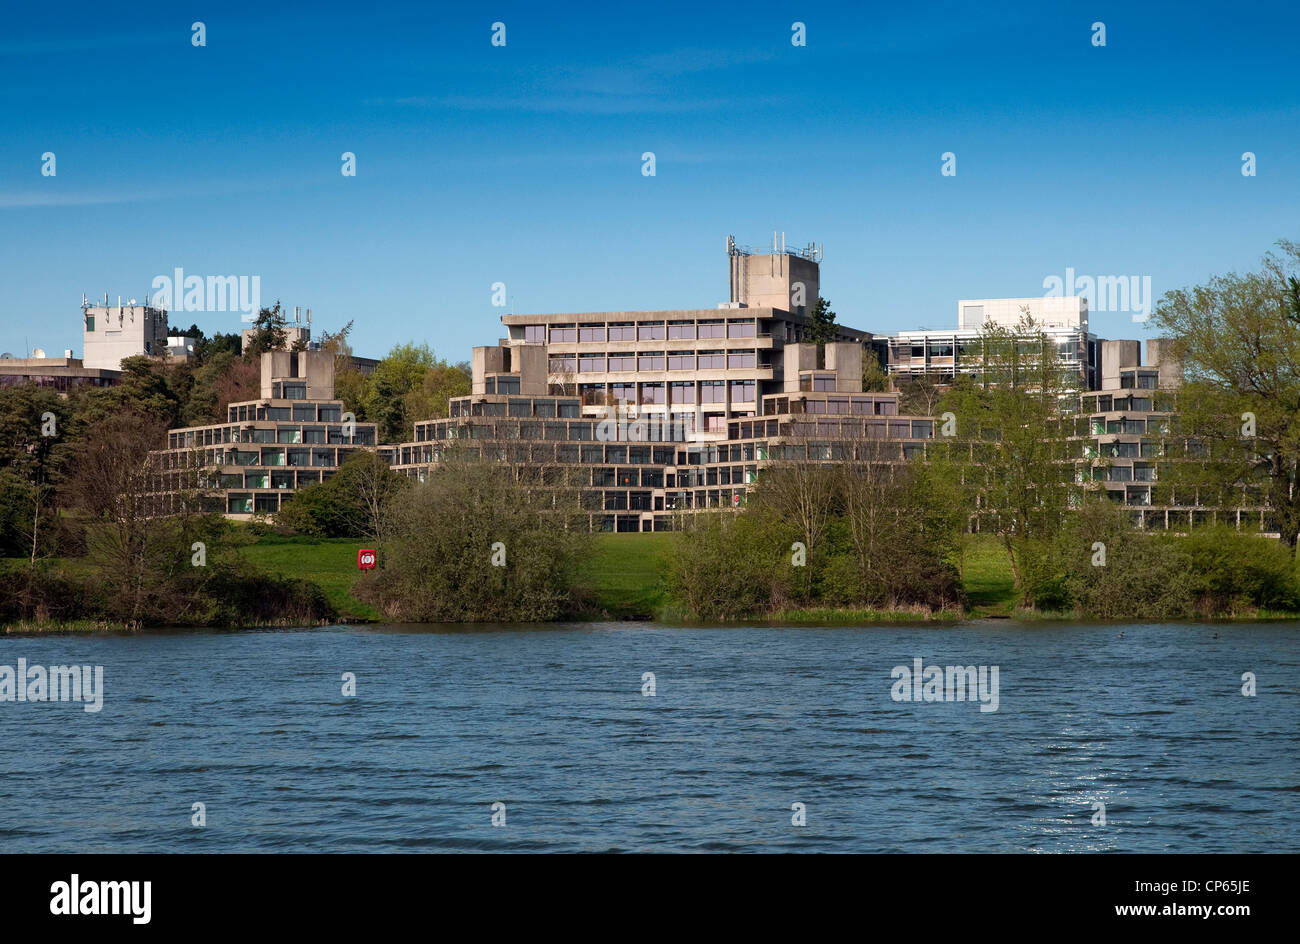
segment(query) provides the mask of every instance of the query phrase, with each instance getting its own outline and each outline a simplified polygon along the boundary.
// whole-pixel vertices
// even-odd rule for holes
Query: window
[[[662,323],[655,323],[651,324],[639,324],[637,333],[639,340],[662,340],[666,338],[665,325]]]
[[[665,401],[665,389],[663,383],[649,383],[642,384],[640,402],[644,404],[663,404]]]
[[[726,356],[724,352],[720,351],[708,351],[699,353],[698,360],[698,369],[702,370],[715,369],[725,369],[726,363]]]
[[[752,381],[742,381],[731,383],[731,397],[733,402],[751,403],[755,401],[756,393],[756,384]]]
[[[691,370],[695,368],[695,355],[691,352],[670,352],[667,357],[667,370]]]
[[[695,323],[691,322],[669,322],[667,328],[667,335],[668,339],[694,339],[696,335]]]
[[[701,321],[698,326],[698,338],[702,339],[715,338],[723,338],[725,335],[725,324],[721,321]]]
[[[635,384],[616,384],[610,384],[610,390],[611,396],[615,402],[624,403],[636,403],[636,389]]]
[[[95,332],[95,316],[86,315],[85,330],[88,332]]]
[[[546,330],[544,325],[527,325],[524,330],[525,342],[539,344],[545,343],[546,335]]]
[[[635,360],[634,356],[629,354],[624,356],[612,356],[608,358],[609,372],[627,371],[631,371],[635,370]]]
[[[732,369],[747,368],[755,368],[757,361],[756,352],[752,351],[742,351],[738,352],[730,352],[727,356],[727,367]]]
[[[579,342],[601,342],[605,340],[605,328],[602,326],[584,327],[579,328],[578,335]]]
[[[608,331],[608,340],[612,342],[615,341],[631,341],[635,340],[635,326],[629,322],[623,323],[610,323]]]
[[[727,337],[732,338],[744,338],[755,337],[756,333],[755,323],[752,320],[739,322],[730,322],[727,326]]]
[[[587,354],[579,355],[578,366],[579,372],[604,372],[606,368],[606,360],[603,354],[591,355]]]
[[[700,381],[700,402],[705,403],[725,403],[725,381]]]
[[[563,373],[576,372],[577,368],[577,358],[573,355],[550,356],[548,368],[551,373]]]
[[[671,402],[674,404],[690,404],[695,402],[695,386],[693,382],[674,382],[670,384],[670,390]]]
[[[549,343],[573,343],[577,341],[577,330],[575,326],[570,325],[552,327],[549,332]]]
[[[520,392],[520,379],[516,376],[497,376],[497,393],[507,395],[518,395]],[[568,361],[572,363],[571,357]]]
[[[663,352],[650,352],[638,356],[638,370],[647,371],[661,371],[665,369],[665,358]]]
[[[306,399],[307,390],[305,382],[284,382],[282,386],[282,395],[284,399],[291,399],[302,400]]]

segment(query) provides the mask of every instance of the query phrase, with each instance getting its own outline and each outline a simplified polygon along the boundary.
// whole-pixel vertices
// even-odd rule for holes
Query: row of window
[[[253,443],[364,445],[375,445],[375,426],[358,424],[354,430],[343,426],[279,426],[272,428],[222,426],[173,431],[168,433],[168,448],[175,449],[244,442]]]
[[[606,324],[585,325],[569,324],[548,326],[542,325],[525,325],[524,336],[526,343],[575,343],[662,340],[691,340],[717,338],[743,338],[759,336],[756,323],[753,319],[741,320],[725,320],[654,322],[613,322]]]
[[[1083,410],[1089,413],[1131,412],[1151,412],[1153,408],[1153,401],[1151,397],[1105,394],[1090,394],[1082,398]]]
[[[228,422],[243,422],[259,420],[273,421],[342,422],[342,404],[338,402],[325,402],[294,403],[290,406],[272,406],[264,401],[260,403],[230,405],[228,409]]]
[[[760,364],[756,350],[741,351],[673,352],[643,352],[635,354],[559,354],[548,357],[548,370],[552,373],[593,373],[678,370],[751,369],[761,366],[767,368],[770,364]],[[828,389],[834,390],[832,374],[832,385]]]

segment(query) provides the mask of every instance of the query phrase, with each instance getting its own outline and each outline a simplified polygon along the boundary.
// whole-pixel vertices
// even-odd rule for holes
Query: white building
[[[959,300],[957,329],[924,329],[901,331],[886,340],[886,370],[900,380],[927,374],[940,382],[949,382],[957,375],[978,373],[979,340],[987,325],[1016,329],[1026,317],[1033,319],[1034,327],[1055,343],[1063,367],[1077,371],[1081,388],[1087,390],[1099,389],[1101,377],[1101,340],[1088,331],[1088,300],[1080,296]]]
[[[122,359],[132,356],[166,354],[168,350],[168,334],[167,311],[148,305],[138,305],[134,299],[124,306],[120,298],[117,306],[83,304],[83,329],[84,367],[92,369],[120,370]]]

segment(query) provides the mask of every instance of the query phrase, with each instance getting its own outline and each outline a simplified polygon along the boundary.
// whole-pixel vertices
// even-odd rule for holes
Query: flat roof
[[[508,326],[547,325],[590,323],[614,321],[691,320],[714,320],[751,318],[788,320],[792,322],[806,324],[809,319],[797,313],[771,307],[730,308],[715,308],[672,310],[588,312],[532,314],[509,314],[500,316],[502,323]],[[837,331],[859,338],[871,337],[870,332],[836,323]]]

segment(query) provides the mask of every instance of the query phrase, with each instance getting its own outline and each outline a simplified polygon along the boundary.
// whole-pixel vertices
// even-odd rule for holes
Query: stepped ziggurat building
[[[261,354],[261,398],[227,405],[227,422],[168,431],[167,449],[156,454],[168,494],[180,494],[196,472],[204,510],[237,519],[276,514],[284,501],[299,488],[325,480],[353,451],[377,447],[377,424],[358,422],[344,412],[343,402],[333,399],[335,354],[319,351],[278,351]]]
[[[1086,300],[1040,298],[960,301],[958,331],[905,332],[885,338],[837,325],[834,340],[821,345],[804,341],[819,292],[819,250],[752,252],[727,239],[731,300],[714,308],[502,316],[507,337],[473,350],[471,395],[450,399],[447,417],[415,421],[412,442],[377,445],[375,424],[351,422],[333,393],[333,358],[321,352],[263,354],[261,400],[229,405],[226,423],[170,431],[163,462],[173,475],[198,468],[207,488],[205,507],[239,520],[275,513],[297,488],[326,479],[356,449],[377,449],[397,472],[421,480],[452,452],[539,469],[567,470],[576,479],[592,528],[611,531],[669,530],[682,512],[740,507],[765,463],[789,460],[902,462],[926,457],[938,432],[934,417],[902,415],[899,393],[863,391],[863,358],[876,357],[896,381],[922,374],[949,381],[958,374],[979,375],[974,343],[983,324],[1016,325],[1026,313],[1040,323],[1079,392],[1062,402],[1063,421],[1073,424],[1070,455],[1077,483],[1087,482],[1127,508],[1139,528],[1176,529],[1211,521],[1266,525],[1262,511],[1245,488],[1240,510],[1204,505],[1194,489],[1157,492],[1158,468],[1174,439],[1172,400],[1182,376],[1158,339],[1149,340],[1146,366],[1137,340],[1106,341],[1088,333]]]

